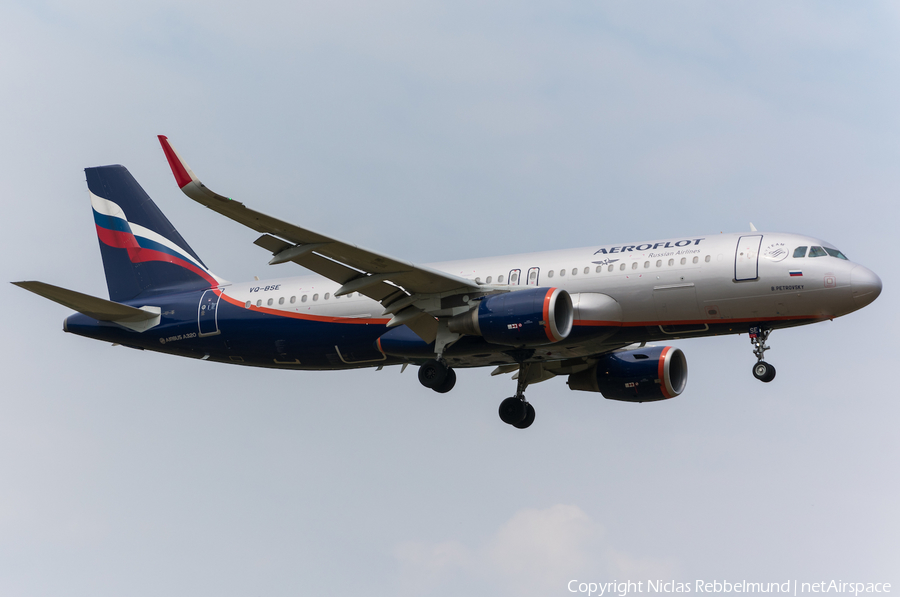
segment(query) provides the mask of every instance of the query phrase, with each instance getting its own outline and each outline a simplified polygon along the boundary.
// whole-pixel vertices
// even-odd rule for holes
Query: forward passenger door
[[[758,265],[759,251],[762,239],[762,235],[750,235],[740,237],[737,244],[735,252],[735,270],[734,281],[748,281],[758,279]]]

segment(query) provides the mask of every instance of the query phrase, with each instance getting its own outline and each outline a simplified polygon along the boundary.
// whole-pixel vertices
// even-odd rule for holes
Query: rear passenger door
[[[220,296],[216,290],[211,289],[205,291],[202,296],[198,308],[198,326],[199,336],[206,336],[218,334],[219,330],[217,324],[217,310]]]

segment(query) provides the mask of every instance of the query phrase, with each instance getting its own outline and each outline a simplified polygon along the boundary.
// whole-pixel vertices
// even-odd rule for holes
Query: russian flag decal
[[[791,270],[788,274],[792,277],[802,277],[802,275],[803,275],[801,270]]]

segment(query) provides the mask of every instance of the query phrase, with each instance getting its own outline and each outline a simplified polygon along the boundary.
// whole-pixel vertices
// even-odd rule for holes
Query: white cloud
[[[671,577],[678,568],[672,558],[659,559],[636,557],[614,547],[606,536],[604,528],[576,505],[558,504],[545,509],[526,508],[518,511],[492,535],[479,545],[468,547],[456,540],[433,543],[411,541],[400,544],[393,553],[399,566],[399,584],[407,594],[442,594],[446,591],[452,592],[459,585],[494,587],[498,595],[534,596],[560,593],[570,580],[604,581],[630,579],[635,581]]]

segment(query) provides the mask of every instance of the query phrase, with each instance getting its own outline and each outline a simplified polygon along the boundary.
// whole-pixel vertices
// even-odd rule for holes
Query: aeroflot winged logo
[[[697,239],[686,239],[675,241],[664,241],[653,243],[647,243],[636,245],[625,245],[608,248],[601,248],[594,253],[594,255],[601,254],[613,254],[639,251],[679,249],[690,246],[696,246],[706,238],[699,238]]]
[[[610,265],[621,260],[617,259],[612,259],[608,258],[600,261],[594,261],[593,263],[601,266]]]

